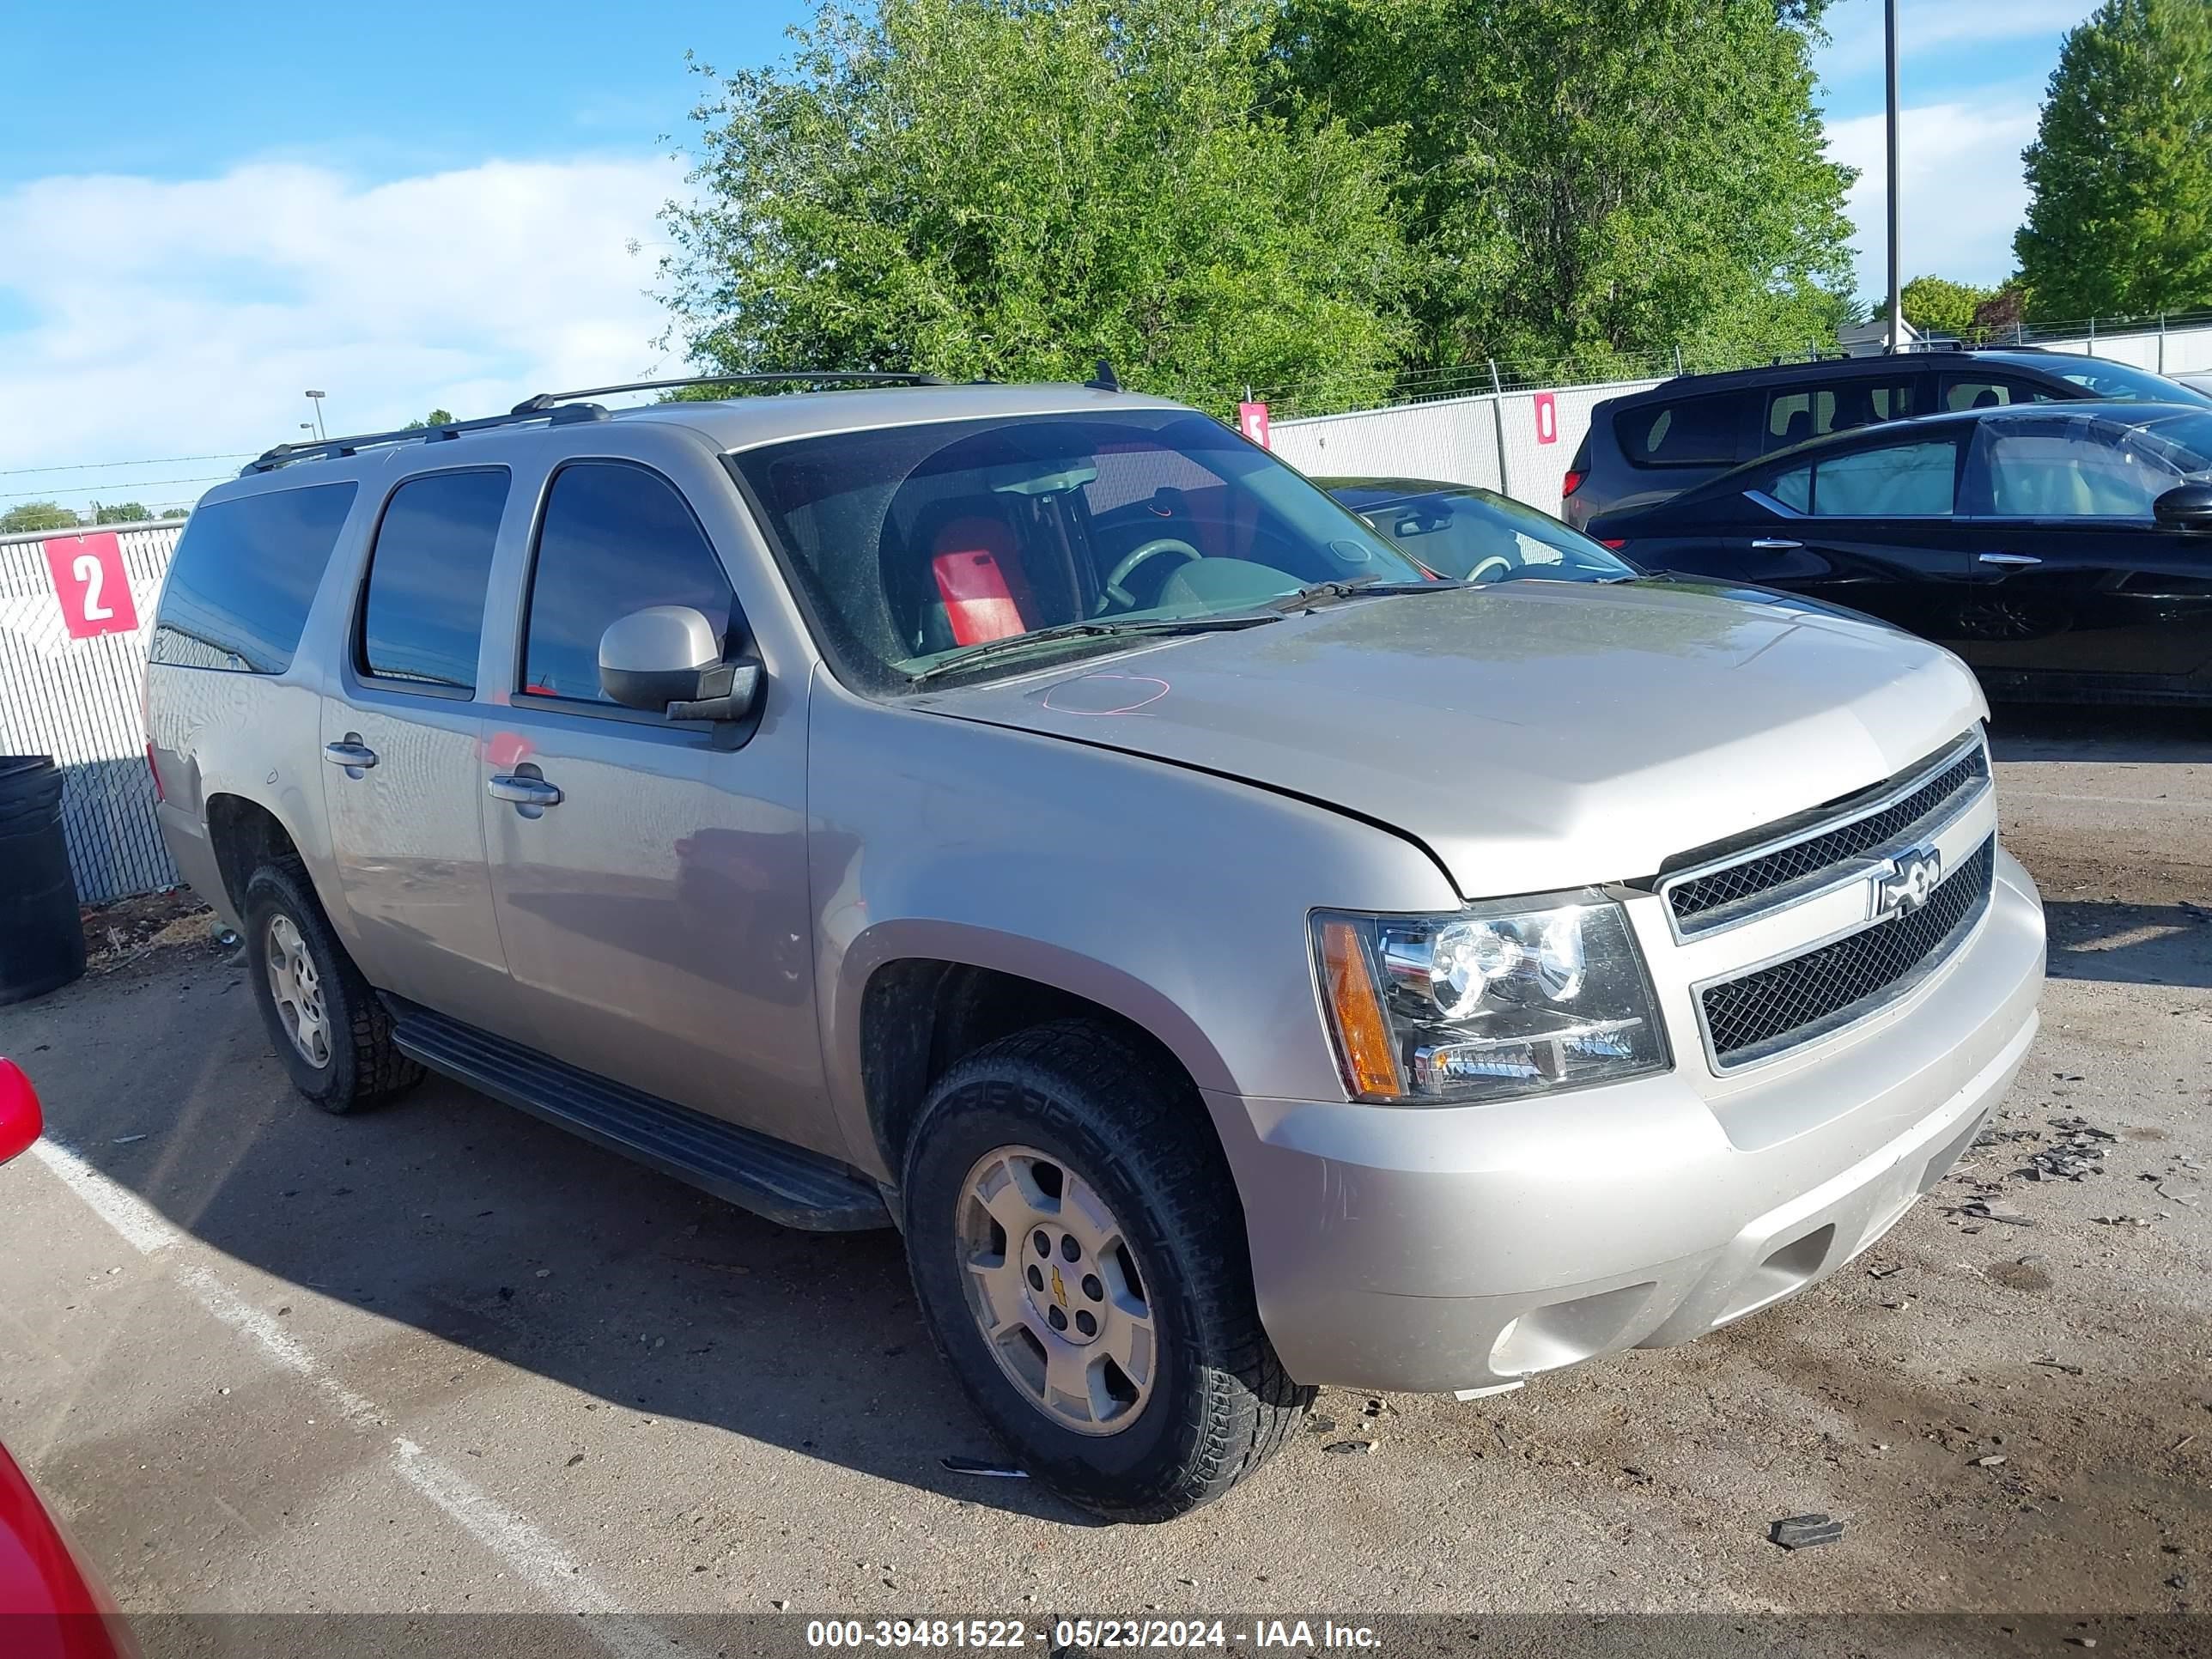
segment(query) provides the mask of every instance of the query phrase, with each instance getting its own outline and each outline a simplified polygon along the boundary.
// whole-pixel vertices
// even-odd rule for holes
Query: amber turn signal
[[[1362,941],[1352,923],[1328,920],[1321,927],[1325,984],[1347,1081],[1356,1096],[1364,1098],[1395,1098],[1404,1092],[1389,1030]]]

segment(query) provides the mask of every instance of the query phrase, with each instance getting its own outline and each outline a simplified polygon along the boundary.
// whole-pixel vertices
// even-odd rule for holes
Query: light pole
[[[321,404],[325,394],[323,391],[312,389],[305,392],[305,396],[310,400],[314,416],[314,427],[319,439],[326,439],[326,433],[324,428]],[[1893,158],[1893,181],[1894,173],[1894,162]],[[1893,264],[1895,257],[1893,252]],[[1895,0],[1891,0],[1893,7]]]
[[[1899,248],[1899,183],[1898,28],[1898,0],[1885,0],[1885,46],[1887,93],[1887,205],[1888,301],[1890,322],[1887,349],[1892,354],[1902,349],[1905,329],[1901,309],[1901,274]]]

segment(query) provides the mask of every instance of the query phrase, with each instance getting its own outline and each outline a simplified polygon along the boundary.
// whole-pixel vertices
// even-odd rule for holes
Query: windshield
[[[2212,408],[2202,412],[2193,410],[2152,419],[2134,431],[2133,437],[2183,474],[2202,475],[2212,471]]]
[[[2084,387],[2105,399],[2194,404],[2212,407],[2212,398],[2178,381],[2127,364],[2097,361],[2053,370],[2064,380]]]
[[[842,678],[866,690],[905,691],[917,677],[979,678],[1024,672],[1073,654],[1121,648],[1188,623],[1264,611],[1269,601],[1325,581],[1422,582],[1424,572],[1302,476],[1208,417],[1185,410],[1140,409],[1075,416],[1027,416],[896,427],[770,445],[729,458],[759,507],[825,651]],[[1033,650],[1005,644],[1034,634]]]
[[[1594,540],[1540,511],[1471,485],[1459,489],[1436,492],[1362,510],[1362,516],[1425,566],[1446,576],[1480,583],[1521,579],[1590,581],[1626,579],[1638,572]]]

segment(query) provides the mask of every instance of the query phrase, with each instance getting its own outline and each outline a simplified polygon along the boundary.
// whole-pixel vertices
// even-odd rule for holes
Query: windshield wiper
[[[1416,592],[1454,591],[1471,585],[1458,580],[1404,580],[1369,576],[1313,583],[1268,602],[1270,610],[1285,613],[1316,608],[1320,605],[1353,598],[1381,596]]]
[[[1003,657],[1018,654],[1034,647],[1076,639],[1187,634],[1235,630],[1278,621],[1279,617],[1270,612],[1243,612],[1216,617],[1077,621],[977,644],[908,676],[910,684],[918,685],[939,677]]]

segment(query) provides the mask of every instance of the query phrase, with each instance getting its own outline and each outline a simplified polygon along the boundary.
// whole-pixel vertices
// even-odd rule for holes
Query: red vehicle
[[[136,1653],[118,1612],[96,1579],[76,1555],[17,1464],[0,1446],[0,1647],[13,1659],[129,1659]],[[0,1164],[28,1149],[42,1131],[42,1114],[38,1097],[25,1073],[12,1061],[0,1057]]]

